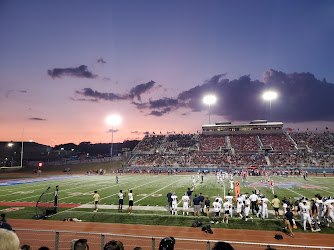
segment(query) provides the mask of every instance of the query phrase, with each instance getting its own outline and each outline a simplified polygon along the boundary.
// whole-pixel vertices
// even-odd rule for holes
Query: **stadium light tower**
[[[209,124],[211,123],[210,116],[210,111],[211,105],[215,104],[217,99],[215,95],[206,95],[205,97],[204,95],[203,102],[203,103],[209,106]]]
[[[267,91],[265,92],[264,92],[262,96],[265,101],[269,101],[269,117],[271,120],[271,104],[272,100],[275,100],[278,96],[277,92],[273,91]]]
[[[111,126],[112,137],[111,146],[110,154],[112,158],[113,152],[113,140],[114,126],[116,126],[120,124],[121,122],[121,117],[118,115],[111,115],[106,118],[106,123]]]

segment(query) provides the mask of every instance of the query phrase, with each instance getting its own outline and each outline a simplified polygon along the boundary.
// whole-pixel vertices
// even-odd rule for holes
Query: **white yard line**
[[[67,181],[71,179],[72,178],[68,178],[66,179],[53,180],[37,182],[27,183],[17,185],[9,186],[5,187],[3,186],[5,192],[13,192],[17,191],[18,186],[23,185],[24,185],[23,188],[30,188],[26,185],[33,185],[33,188],[36,189],[40,187],[46,187],[48,183],[49,184],[54,184],[61,185],[62,183],[66,183]],[[5,196],[11,195],[12,194],[8,194],[4,195],[0,195],[0,197]],[[8,191],[7,187],[11,187],[13,189],[9,189]],[[77,176],[77,178],[73,178],[74,179],[79,179],[84,177],[82,177],[78,178]],[[56,183],[52,183],[56,181],[58,182]]]
[[[82,186],[86,187],[95,186],[98,181],[99,185],[103,185],[106,184],[106,185],[110,183],[110,180],[108,179],[102,182],[101,183],[101,179],[97,178],[95,179],[97,180],[91,180],[91,184],[81,183],[84,181],[82,180],[79,181],[79,180],[75,182],[71,182],[71,186],[75,186],[72,188],[67,189],[67,188],[60,191],[61,195],[63,193],[62,191],[64,190],[66,192],[73,190],[77,190]],[[39,195],[37,195],[25,197],[11,201],[14,202],[15,202],[23,200],[23,202],[25,202],[24,199],[27,199],[36,197],[40,197],[40,193]],[[59,200],[63,200],[64,199],[73,197],[73,194],[71,197],[71,195],[59,199]],[[118,184],[114,184],[113,186],[108,186],[107,189],[108,187],[112,187]],[[80,183],[82,185],[76,185],[76,183]],[[99,190],[102,190],[106,188],[103,188]],[[61,185],[59,185],[60,187],[61,189]],[[125,179],[123,178],[122,178],[123,180]],[[92,178],[94,177],[89,177]]]
[[[149,184],[150,184],[157,181],[162,181],[159,179],[155,180],[154,180],[150,182],[146,183],[143,184],[135,187],[129,188],[131,189],[135,189],[142,186]],[[61,212],[56,213],[58,214],[63,213],[68,211],[76,209],[77,207],[73,208],[71,208],[63,211]],[[101,198],[101,200],[117,195],[119,194],[117,193]],[[94,202],[92,201],[90,202],[89,202],[83,205],[87,205]],[[55,214],[50,216],[49,217],[55,216],[53,215],[57,215]]]
[[[302,197],[305,197],[305,195],[303,195],[291,189],[287,188],[284,188],[299,195]]]
[[[149,197],[154,194],[168,187],[169,186],[174,184],[175,183],[180,181],[180,179],[166,186],[159,189],[144,197],[134,202],[134,204],[148,197]]]

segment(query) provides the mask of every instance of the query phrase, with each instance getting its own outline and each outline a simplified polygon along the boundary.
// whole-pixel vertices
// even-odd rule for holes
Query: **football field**
[[[182,209],[181,198],[188,188],[193,188],[193,180],[192,175],[160,175],[138,174],[123,174],[118,176],[119,181],[117,184],[115,175],[54,175],[31,178],[20,178],[13,180],[0,180],[0,211],[6,213],[8,218],[32,219],[36,210],[35,205],[41,195],[47,188],[51,187],[47,195],[52,199],[55,186],[59,185],[59,204],[58,213],[51,216],[48,220],[62,220],[66,218],[77,218],[84,221],[118,223],[132,223],[158,225],[190,226],[194,219],[191,212],[189,216],[182,216]],[[283,197],[294,199],[304,197],[312,198],[318,193],[324,196],[334,196],[334,177],[328,176],[310,177],[305,180],[301,177],[276,177],[272,178],[275,184],[275,193],[281,201]],[[212,203],[218,194],[222,196],[230,191],[229,180],[219,184],[215,175],[211,174],[205,175],[202,183],[195,173],[195,190],[193,196],[201,192],[204,196],[208,196]],[[234,217],[228,225],[220,224],[213,226],[218,227],[251,229],[274,230],[283,225],[281,221],[275,220],[271,212],[268,220],[263,221],[257,218],[252,222],[246,222]],[[234,181],[240,181],[241,193],[251,193],[256,188],[271,201],[273,197],[269,182],[263,181],[263,177],[248,177],[247,182],[242,182],[240,177],[234,177]],[[125,193],[133,189],[134,199],[133,215],[127,214],[128,195],[124,197],[123,213],[118,213],[118,194],[121,189]],[[166,196],[170,189],[179,197],[179,216],[172,216],[167,210],[167,201]],[[93,193],[96,189],[102,199],[98,204],[99,209],[97,213],[93,213]],[[204,216],[195,219],[209,224],[210,219]],[[333,226],[321,231],[327,233],[334,233]],[[261,228],[254,228],[255,224]],[[268,210],[272,211],[270,205]]]

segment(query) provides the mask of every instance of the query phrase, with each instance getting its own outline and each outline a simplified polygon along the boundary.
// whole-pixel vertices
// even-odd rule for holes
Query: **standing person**
[[[175,215],[173,214],[177,215],[177,204],[178,198],[176,194],[174,192],[171,197],[172,201],[172,215]]]
[[[171,214],[172,212],[172,197],[171,199],[172,194],[172,190],[169,190],[169,192],[167,194],[168,210]]]
[[[204,196],[202,194],[201,192],[198,198],[200,199],[201,205],[201,214],[205,215],[204,214]]]
[[[118,184],[119,181],[117,173],[116,172],[116,177],[115,175],[116,180],[116,184]]]
[[[192,179],[193,187],[195,187],[196,182],[195,177],[196,176],[192,175]]]
[[[58,195],[59,187],[57,184],[56,189],[54,193],[54,204],[55,210],[54,208],[55,212],[57,212],[58,202]]]
[[[250,207],[251,203],[249,198],[248,195],[245,197],[244,204],[244,211],[245,221],[247,221],[249,217]],[[253,218],[251,217],[249,218],[253,220]]]
[[[200,214],[200,210],[201,202],[199,198],[198,199],[197,194],[195,194],[195,198],[193,199],[194,207],[194,216],[196,216],[196,213],[199,218]]]
[[[233,205],[233,200],[235,200],[233,196],[229,195],[231,194],[229,192],[228,195],[224,197],[229,202],[231,206],[230,207],[230,213],[229,214],[232,219],[232,211],[233,213],[232,209]]]
[[[94,212],[97,212],[98,210],[97,205],[98,203],[101,199],[98,193],[98,191],[94,191],[93,199],[94,201],[95,209],[94,207]]]
[[[214,214],[213,219],[214,220],[210,222],[212,223],[216,223],[217,224],[220,222],[218,221],[221,208],[221,204],[219,202],[217,198],[214,203],[213,201]]]
[[[210,199],[209,201],[208,197],[206,197],[205,204],[207,217],[209,217],[210,209]]]
[[[230,182],[229,180],[230,188],[230,193],[233,192],[234,184],[233,178],[231,174]]]
[[[188,187],[187,194],[189,196],[191,204],[191,207],[193,205],[192,194],[195,190],[195,186],[193,190],[192,190],[189,188]]]
[[[264,194],[262,197],[262,219],[263,219],[267,218],[268,220],[268,205],[269,201],[265,196]]]
[[[292,212],[291,212],[289,207],[287,207],[286,212],[287,213],[283,214],[285,224],[290,233],[288,234],[292,237],[294,237],[294,235],[292,231],[292,229],[295,225],[294,223],[293,216],[294,216]]]
[[[183,204],[183,215],[185,215],[185,211],[188,216],[189,214],[189,202],[190,200],[188,195],[187,194],[186,192],[184,196],[182,196],[181,200]]]
[[[272,179],[270,183],[270,188],[272,192],[273,196],[274,194],[274,182]]]
[[[279,214],[279,207],[280,201],[277,197],[277,195],[274,195],[274,198],[271,202],[271,206],[274,208],[276,219],[278,219],[280,215]]]
[[[313,220],[314,224],[315,231],[320,231],[321,229],[319,227],[318,223],[319,219],[318,214],[318,207],[315,199],[312,199],[311,202],[311,216]]]
[[[132,213],[133,203],[133,194],[131,189],[128,193],[129,201],[128,212],[131,216]]]
[[[204,170],[201,174],[201,183],[203,183],[204,179]]]
[[[239,218],[243,218],[242,214],[243,202],[243,198],[241,194],[238,194],[237,203],[237,214],[241,217]]]
[[[313,228],[310,216],[311,212],[311,210],[309,206],[306,201],[307,200],[303,200],[301,205],[300,206],[300,211],[303,216],[303,228],[305,232],[306,230],[306,223],[308,222],[311,228],[311,231],[314,232],[316,231]]]
[[[224,199],[223,207],[224,211],[222,223],[224,223],[224,222],[226,218],[226,224],[228,224],[228,222],[230,211],[232,207],[232,206],[228,201],[227,199]]]
[[[124,201],[123,202],[124,196],[126,196],[126,192],[124,195],[121,189],[118,195],[119,199],[119,201],[118,212],[122,212],[122,208]]]
[[[252,191],[252,194],[250,196],[251,204],[252,214],[255,215],[257,214],[258,210],[257,204],[258,198],[258,197],[255,192],[256,191]]]

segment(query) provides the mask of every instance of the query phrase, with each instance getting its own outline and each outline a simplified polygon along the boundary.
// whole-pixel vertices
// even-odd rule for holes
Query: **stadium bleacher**
[[[128,165],[136,167],[142,166],[157,167],[191,167],[214,166],[251,166],[276,167],[324,167],[333,166],[334,162],[334,134],[327,132],[320,133],[308,132],[284,132],[278,133],[275,131],[272,133],[266,131],[266,133],[236,134],[209,135],[197,134],[149,135],[145,136],[133,151],[133,156]]]

